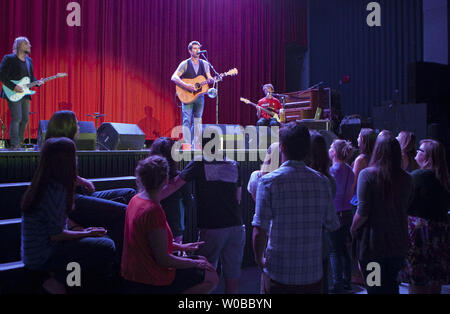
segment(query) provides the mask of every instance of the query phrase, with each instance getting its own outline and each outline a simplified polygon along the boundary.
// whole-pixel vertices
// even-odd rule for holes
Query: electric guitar
[[[5,93],[7,98],[12,102],[16,102],[21,100],[24,97],[28,95],[33,95],[37,92],[30,90],[30,89],[38,85],[38,81],[36,81],[32,83],[30,83],[30,79],[29,77],[25,77],[18,81],[11,80],[11,82],[23,88],[23,92],[19,93],[15,92],[15,91],[10,89],[3,84],[3,89]],[[41,81],[46,82],[54,79],[64,77],[68,75],[65,73],[58,73],[57,75],[42,79]]]
[[[183,79],[182,81],[187,84],[191,84],[195,86],[196,91],[192,92],[181,87],[177,85],[176,90],[177,95],[181,102],[187,104],[194,102],[198,97],[207,93],[209,89],[208,84],[208,80],[204,76],[200,75],[193,79]],[[221,81],[223,77],[230,76],[234,76],[238,74],[238,70],[235,68],[214,78],[213,78],[215,83]]]
[[[249,101],[248,99],[244,98],[240,98],[241,101],[247,104],[254,106],[254,107],[263,111],[268,114],[273,118],[277,120],[277,122],[281,123],[282,122],[280,118],[277,113],[266,109],[256,104]]]

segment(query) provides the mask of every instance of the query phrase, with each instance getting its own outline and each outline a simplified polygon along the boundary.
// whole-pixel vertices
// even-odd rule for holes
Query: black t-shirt
[[[411,173],[414,184],[414,197],[408,212],[409,215],[418,217],[435,222],[447,222],[448,220],[447,214],[450,203],[450,194],[436,177],[433,171],[429,170],[417,170]]]
[[[0,81],[11,90],[15,89],[15,84],[10,81],[13,80],[18,81],[25,77],[29,77],[31,83],[37,80],[34,75],[33,70],[33,66],[31,58],[27,56],[28,66],[26,61],[20,60],[15,54],[5,55],[0,65]],[[27,98],[31,98],[29,95]]]
[[[198,216],[198,228],[203,229],[216,229],[242,225],[242,211],[237,200],[237,190],[241,185],[241,178],[238,163],[231,160],[207,162],[200,157],[195,159],[188,164],[184,170],[180,173],[180,177],[185,181],[195,181],[195,195],[197,204]]]
[[[161,201],[161,206],[165,212],[167,221],[172,231],[174,237],[177,237],[183,235],[185,229],[181,206],[183,206],[184,210],[189,210],[191,206],[191,195],[190,191],[192,188],[189,184],[185,184],[182,188],[178,190],[167,198]]]

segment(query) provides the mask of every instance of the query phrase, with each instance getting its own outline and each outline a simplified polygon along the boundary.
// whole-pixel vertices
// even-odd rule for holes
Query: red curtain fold
[[[0,42],[0,55],[11,53],[13,40],[19,36],[26,36],[31,40],[35,74],[38,78],[50,76],[62,72],[68,73],[68,77],[49,82],[38,90],[38,94],[33,97],[31,122],[32,138],[36,138],[39,120],[48,120],[55,111],[65,109],[73,110],[80,121],[94,121],[86,115],[98,112],[107,115],[98,122],[114,122],[138,124],[150,139],[162,136],[170,136],[172,128],[181,123],[181,111],[175,103],[175,90],[170,78],[180,61],[188,58],[187,45],[191,40],[199,40],[207,51],[209,59],[219,73],[236,67],[240,71],[238,76],[224,79],[219,86],[219,124],[254,124],[256,120],[255,110],[239,101],[240,96],[256,100],[262,96],[262,84],[272,82],[281,93],[285,86],[285,44],[292,42],[306,46],[306,0],[138,0],[76,0],[81,6],[81,27],[69,27],[66,22],[68,0],[0,0],[2,38]],[[206,99],[203,123],[215,123],[216,116],[215,100]],[[5,99],[0,101],[0,117],[9,124],[10,118]]]

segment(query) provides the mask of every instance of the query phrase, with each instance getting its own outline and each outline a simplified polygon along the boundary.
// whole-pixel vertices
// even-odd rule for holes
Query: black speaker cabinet
[[[111,123],[103,123],[99,128],[97,132],[97,141],[99,150],[141,150],[144,146],[146,137],[144,132],[135,124]]]
[[[396,136],[401,131],[407,131],[412,132],[416,135],[417,141],[427,138],[427,127],[428,123],[427,119],[428,113],[427,115],[428,108],[427,104],[403,104],[399,105],[395,105],[375,107],[373,109],[373,114],[374,128],[376,131],[389,130]]]
[[[450,66],[442,64],[429,62],[416,62],[408,64],[408,103],[447,104],[450,102]],[[447,112],[447,108],[443,107],[437,112],[431,114],[442,114],[443,111]]]
[[[94,123],[95,122],[83,121],[78,122],[79,128],[79,133],[77,138],[75,142],[77,150],[95,150],[97,141],[97,132]],[[39,122],[38,137],[37,142],[40,149],[44,143],[48,127],[49,121],[47,120],[42,120]]]

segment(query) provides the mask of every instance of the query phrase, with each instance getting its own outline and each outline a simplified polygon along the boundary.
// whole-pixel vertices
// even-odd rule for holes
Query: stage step
[[[14,293],[14,288],[21,285],[13,283],[17,280],[17,282],[22,282],[24,277],[23,273],[23,264],[21,261],[21,217],[20,204],[23,195],[30,183],[24,182],[22,183],[6,183],[0,184],[0,198],[2,201],[0,212],[0,239],[4,239],[0,243],[0,289],[0,293],[7,290]],[[118,177],[90,179],[94,184],[98,191],[119,188],[136,188],[136,178],[131,175],[126,177]],[[8,289],[5,287],[9,285]]]
[[[18,219],[0,220],[0,238],[5,240],[0,241],[0,265],[6,263],[14,262],[21,259],[21,221],[22,221],[19,217]]]

